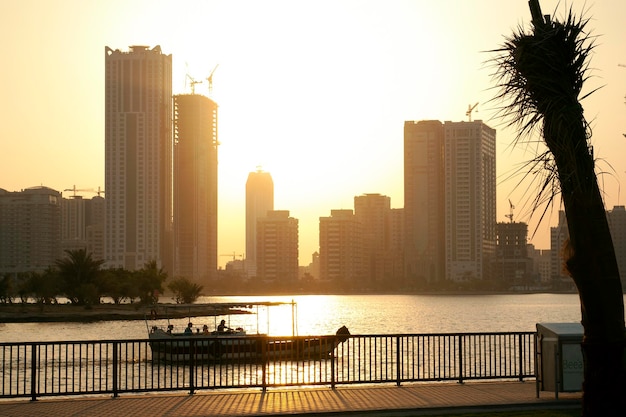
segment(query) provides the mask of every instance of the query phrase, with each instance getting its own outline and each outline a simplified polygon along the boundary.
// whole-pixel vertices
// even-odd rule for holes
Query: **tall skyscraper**
[[[296,282],[298,278],[298,220],[289,216],[289,210],[277,210],[275,211],[268,211],[265,217],[257,219],[257,279],[274,282],[278,284],[288,284]]]
[[[256,276],[257,270],[257,220],[267,216],[268,211],[274,210],[274,187],[272,178],[270,174],[259,169],[255,172],[249,173],[246,184],[246,251],[245,255],[246,261],[246,268],[248,276],[252,277]]]
[[[174,128],[175,134],[174,157],[174,276],[181,276],[202,283],[215,278],[217,269],[217,229],[218,185],[217,154],[218,143],[217,114],[218,106],[214,101],[200,94],[174,95]]]
[[[105,179],[106,201],[105,238],[105,259],[107,267],[122,267],[129,270],[140,269],[147,261],[154,261],[171,273],[173,256],[172,227],[172,56],[163,54],[160,47],[130,46],[128,53],[105,47]]]
[[[458,281],[488,279],[492,278],[490,269],[496,250],[496,160],[495,152],[496,142],[496,131],[479,120],[470,122],[445,122],[444,127],[445,145],[444,149],[445,191],[445,240],[446,274],[447,280]]]
[[[441,281],[445,279],[445,242],[444,189],[444,134],[442,122],[434,120],[406,121],[404,127],[404,190],[405,242],[404,257],[406,284],[411,285]]]

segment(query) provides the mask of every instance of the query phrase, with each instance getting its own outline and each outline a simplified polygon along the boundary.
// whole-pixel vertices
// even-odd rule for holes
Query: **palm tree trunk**
[[[582,346],[584,361],[583,416],[623,416],[626,409],[626,377],[624,367],[625,330],[623,296],[618,267],[604,205],[595,174],[593,156],[588,148],[581,106],[573,105],[573,114],[568,116],[567,110],[558,113],[557,118],[568,121],[566,125],[558,120],[551,120],[549,115],[544,121],[544,138],[555,158],[569,230],[569,247],[564,259],[566,267],[577,287],[580,299],[584,334]]]

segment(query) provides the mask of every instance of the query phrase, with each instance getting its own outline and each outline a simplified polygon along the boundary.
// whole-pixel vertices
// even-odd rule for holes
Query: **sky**
[[[493,52],[520,26],[528,28],[530,19],[527,0],[304,0],[300,1],[172,0],[0,0],[0,54],[3,58],[0,88],[0,187],[11,192],[42,185],[61,191],[68,189],[104,189],[104,74],[105,46],[126,51],[130,45],[161,46],[163,53],[173,55],[173,94],[191,93],[188,77],[204,81],[214,68],[212,98],[219,104],[219,168],[218,245],[220,266],[245,252],[245,184],[248,174],[260,167],[272,175],[275,188],[275,210],[288,210],[299,222],[300,265],[310,264],[312,252],[318,251],[319,218],[329,216],[332,209],[353,209],[355,196],[375,192],[391,197],[391,208],[403,208],[403,127],[406,120],[464,121],[469,107],[477,103],[471,119],[481,120],[497,130],[497,220],[505,222],[513,204],[514,221],[529,222],[530,242],[540,249],[549,249],[549,228],[556,225],[559,199],[540,224],[538,214],[531,215],[530,204],[536,185],[525,180],[520,185],[522,164],[542,149],[533,138],[525,145],[512,146],[516,134],[494,115]],[[562,17],[570,8],[588,18],[596,43],[585,91],[601,88],[582,103],[593,131],[592,142],[606,208],[625,204],[620,185],[626,176],[626,105],[626,49],[626,4],[622,0],[584,1],[541,0],[543,13]],[[207,81],[195,85],[195,93],[208,94]],[[96,194],[82,191],[86,199]]]

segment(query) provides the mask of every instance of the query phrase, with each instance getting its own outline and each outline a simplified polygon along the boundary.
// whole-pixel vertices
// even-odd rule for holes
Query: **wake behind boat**
[[[182,332],[174,330],[172,325],[168,325],[166,329],[156,326],[150,327],[149,336],[153,359],[162,361],[173,362],[204,361],[245,361],[288,360],[318,360],[328,358],[337,346],[347,340],[350,336],[349,330],[344,326],[337,330],[336,335],[316,336],[299,336],[295,335],[280,337],[257,333],[249,334],[242,328],[228,329],[223,319],[217,330],[209,332],[205,324],[202,334],[190,324],[189,328]],[[295,302],[286,303],[263,302],[261,303],[246,303],[245,306],[249,308],[257,307],[291,304],[292,308],[292,323],[294,322]],[[295,334],[295,325],[291,325]]]

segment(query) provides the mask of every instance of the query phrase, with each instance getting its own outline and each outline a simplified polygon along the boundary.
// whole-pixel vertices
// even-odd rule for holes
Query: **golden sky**
[[[535,146],[511,149],[514,134],[492,119],[494,104],[488,102],[494,95],[488,51],[499,47],[516,26],[529,23],[527,0],[370,0],[261,1],[163,0],[0,0],[0,52],[2,59],[0,114],[0,187],[12,192],[40,184],[56,189],[104,187],[104,47],[127,50],[129,45],[161,46],[164,53],[173,55],[173,93],[190,92],[186,74],[201,81],[219,64],[213,78],[213,96],[219,105],[219,254],[245,251],[245,183],[248,173],[261,165],[275,180],[275,209],[289,210],[300,222],[300,265],[307,265],[318,246],[318,220],[332,209],[353,208],[353,197],[366,193],[390,195],[392,208],[403,207],[403,125],[405,120],[465,121],[468,105],[480,102],[472,116],[497,129],[498,221],[506,221],[510,199],[516,205],[515,220],[536,223],[529,215],[527,200],[534,195],[527,184],[512,191],[518,179],[507,180],[512,170],[535,154]],[[626,64],[626,4],[622,0],[584,1],[541,0],[543,13],[561,16],[570,7],[592,19],[589,26],[598,37],[587,90],[603,87],[582,104],[593,129],[593,143],[607,208],[625,204],[619,188],[626,169],[625,102]],[[549,248],[549,227],[556,224],[555,216],[542,224],[532,241],[539,249]],[[207,93],[206,83],[196,85],[196,93]],[[220,266],[230,259],[220,256]]]

